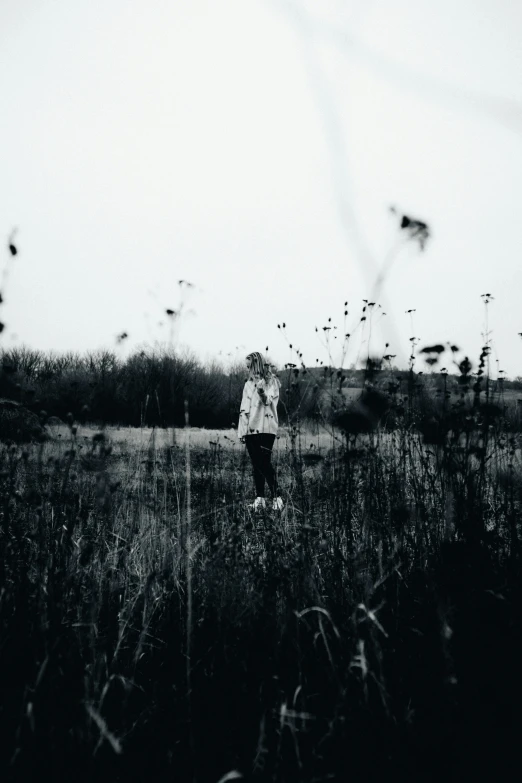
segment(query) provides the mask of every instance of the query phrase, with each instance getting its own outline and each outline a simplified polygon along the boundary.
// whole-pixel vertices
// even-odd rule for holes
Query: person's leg
[[[262,435],[256,434],[252,435],[247,435],[245,438],[246,447],[252,462],[255,488],[257,497],[264,497],[265,491],[265,475],[262,469],[262,464],[263,456],[261,446],[261,441]]]
[[[263,434],[259,436],[261,439],[261,463],[260,468],[267,482],[272,495],[275,498],[278,494],[278,490],[276,474],[271,462],[272,451],[275,440],[275,435],[271,434]]]

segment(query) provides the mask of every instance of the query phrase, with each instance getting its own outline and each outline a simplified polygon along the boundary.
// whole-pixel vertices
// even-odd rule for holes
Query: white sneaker
[[[251,504],[249,504],[249,508],[253,509],[255,511],[266,508],[266,502],[264,497],[256,497],[255,501]]]
[[[284,503],[281,497],[277,497],[273,499],[272,504],[272,509],[277,511],[281,511],[283,509]]]

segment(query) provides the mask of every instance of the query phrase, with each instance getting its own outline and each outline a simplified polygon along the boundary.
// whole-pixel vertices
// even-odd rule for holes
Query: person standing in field
[[[277,408],[279,397],[280,381],[273,373],[261,353],[253,352],[246,357],[248,375],[243,392],[238,427],[238,437],[246,446],[252,463],[256,497],[250,507],[257,511],[266,507],[265,494],[265,483],[268,484],[272,497],[272,509],[277,510],[283,509],[283,500],[279,495],[276,474],[271,462],[272,451],[278,429],[278,417]]]

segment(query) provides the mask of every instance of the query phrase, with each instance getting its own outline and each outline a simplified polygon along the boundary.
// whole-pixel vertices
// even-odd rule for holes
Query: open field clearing
[[[128,448],[139,449],[149,448],[153,444],[158,448],[166,447],[176,444],[182,446],[189,440],[191,445],[196,448],[207,448],[217,444],[223,448],[244,448],[238,439],[236,430],[211,429],[194,427],[182,428],[143,428],[106,426],[103,430],[115,448],[120,449]],[[303,426],[299,431],[302,449],[316,448],[327,449],[332,446],[332,428],[327,429],[319,424],[315,426]],[[82,445],[89,442],[95,432],[101,429],[93,425],[84,426],[78,425],[76,436],[78,444]],[[49,427],[53,441],[70,441],[71,437],[70,429],[65,425]],[[288,429],[282,426],[274,447],[283,450],[291,446],[291,437]],[[342,443],[342,433],[334,429],[334,436]]]
[[[102,432],[110,445],[114,456],[135,460],[152,450],[160,452],[173,447],[185,449],[188,442],[191,449],[213,451],[222,449],[235,451],[239,458],[245,453],[245,447],[239,442],[236,430],[209,429],[193,427],[181,428],[140,428],[107,426],[101,429],[94,425],[78,426],[74,438],[66,425],[50,427],[51,442],[45,445],[43,453],[47,459],[54,454],[62,454],[74,443],[79,450],[89,450],[94,434]],[[274,456],[276,460],[294,449],[301,455],[312,454],[323,458],[334,454],[344,447],[345,441],[342,430],[315,423],[299,426],[292,435],[288,427],[281,427],[274,445]],[[380,432],[378,438],[371,435],[359,435],[359,445],[369,448],[373,442],[381,449],[393,450],[398,447],[399,435],[395,432]],[[517,441],[512,458],[515,465],[522,467],[522,453]],[[430,451],[430,446],[424,446],[419,439],[412,441],[416,443],[418,456]],[[495,465],[498,461],[498,454],[493,453],[492,458]],[[314,461],[313,455],[308,463],[308,468]],[[460,440],[465,446],[465,437]],[[305,456],[304,470],[307,465]]]
[[[197,430],[53,428],[53,441],[20,447],[2,447],[1,602],[0,686],[3,694],[1,767],[21,781],[50,768],[53,779],[167,780],[216,782],[233,769],[250,781],[323,781],[334,779],[376,780],[387,774],[413,781],[444,779],[456,767],[461,775],[499,769],[498,748],[506,767],[517,746],[515,717],[522,691],[519,661],[522,655],[520,556],[522,477],[519,436],[503,430],[470,429],[435,445],[408,427],[337,438],[313,425],[281,432],[275,457],[285,508],[254,515],[245,505],[253,499],[251,468],[234,430]]]

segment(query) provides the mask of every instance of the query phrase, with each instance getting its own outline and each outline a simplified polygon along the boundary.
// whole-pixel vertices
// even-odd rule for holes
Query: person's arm
[[[269,405],[271,402],[279,397],[279,385],[276,379],[272,378],[267,384],[264,380],[259,381],[256,386],[258,394],[265,405]]]
[[[239,440],[243,443],[245,442],[245,437],[247,433],[248,425],[248,418],[250,407],[250,397],[247,392],[247,383],[245,382],[240,409],[238,427],[237,432]]]

